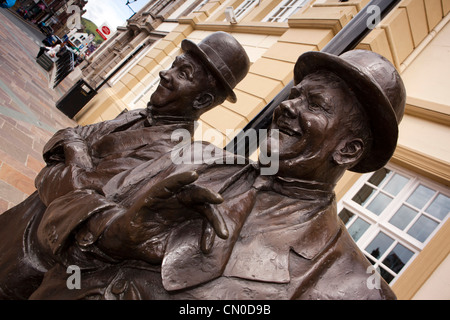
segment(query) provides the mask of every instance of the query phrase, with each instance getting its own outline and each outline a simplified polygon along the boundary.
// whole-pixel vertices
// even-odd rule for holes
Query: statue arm
[[[50,140],[45,145],[43,151],[43,157],[47,165],[41,171],[35,180],[35,185],[44,203],[48,205],[58,197],[74,190],[83,188],[96,190],[100,192],[106,178],[99,175],[95,172],[95,165],[91,157],[89,141],[93,140],[119,128],[132,124],[143,117],[138,111],[120,114],[116,119],[89,125],[63,129],[56,132]]]
[[[95,125],[79,126],[72,128],[67,128],[60,130],[54,134],[44,147],[43,152],[43,157],[48,166],[56,163],[75,164],[81,167],[92,168],[92,162],[86,141],[86,139],[100,128],[101,124],[93,124]]]
[[[35,185],[41,199],[46,206],[50,205],[56,199],[74,190],[87,189],[95,190],[101,192],[105,177],[96,173],[95,170],[91,170],[74,164],[67,165],[63,162],[48,165],[42,169],[35,180]]]
[[[43,158],[47,164],[40,172],[35,180],[35,185],[44,204],[48,206],[55,199],[69,192],[78,188],[82,185],[80,180],[82,173],[93,169],[93,165],[86,141],[86,138],[97,129],[100,125],[92,125],[84,127],[78,126],[74,128],[67,128],[60,130],[54,134],[44,147],[43,152]]]
[[[144,192],[137,195],[135,189],[129,196],[134,198],[130,207],[126,207],[107,198],[93,190],[83,189],[72,191],[55,199],[47,208],[37,231],[39,250],[48,252],[57,259],[73,264],[82,265],[88,261],[83,254],[70,254],[77,250],[81,252],[89,252],[102,259],[106,259],[110,261],[119,261],[129,259],[146,261],[152,263],[159,263],[164,253],[164,244],[171,231],[177,226],[190,219],[198,219],[202,217],[211,224],[209,228],[205,225],[205,229],[201,243],[204,248],[212,246],[211,229],[223,238],[227,236],[227,228],[224,221],[219,212],[212,207],[211,203],[220,203],[223,199],[217,194],[199,186],[187,186],[197,179],[195,172],[186,172],[165,178],[158,182],[151,181],[148,185],[143,188]],[[73,259],[82,259],[77,261]]]
[[[199,238],[200,245],[203,251],[207,251],[212,245],[214,238],[213,233],[222,238],[228,238],[228,230],[221,212],[214,206],[224,201],[220,195],[206,188],[192,184],[199,176],[193,171],[187,171],[163,178],[159,181],[152,179],[147,185],[142,188],[143,192],[132,195],[132,205],[115,218],[108,226],[98,240],[97,244],[100,249],[114,257],[142,260],[151,263],[159,263],[162,259],[167,239],[173,229],[189,220],[198,219],[204,219],[204,229]]]
[[[35,251],[47,252],[47,256],[65,263],[71,264],[84,265],[89,261],[82,253],[74,254],[74,250],[83,251],[89,251],[92,245],[102,233],[110,221],[125,211],[124,207],[107,199],[102,195],[93,190],[85,189],[81,189],[72,191],[55,199],[46,209],[40,222],[36,232]]]

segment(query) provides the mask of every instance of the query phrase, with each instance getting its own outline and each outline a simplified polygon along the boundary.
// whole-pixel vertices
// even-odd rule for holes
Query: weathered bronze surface
[[[262,163],[254,164],[204,142],[195,142],[181,147],[170,140],[173,129],[184,128],[192,132],[192,123],[201,113],[227,98],[236,101],[233,88],[248,72],[248,60],[241,46],[224,33],[217,33],[197,45],[183,41],[184,54],[176,59],[171,70],[161,73],[161,85],[152,97],[147,111],[125,113],[113,121],[61,131],[48,142],[44,155],[48,164],[36,180],[38,192],[0,216],[0,297],[14,299],[394,299],[395,295],[382,278],[377,285],[370,285],[371,265],[358,248],[337,216],[334,187],[345,171],[370,172],[382,167],[392,156],[397,142],[398,128],[405,106],[405,89],[397,71],[386,59],[372,52],[355,50],[338,57],[318,52],[308,52],[299,57],[294,69],[295,85],[288,100],[281,103],[274,113],[271,133],[279,132],[279,140],[267,139],[272,153],[279,155],[278,172],[272,176],[260,175]],[[80,288],[71,288],[67,282],[69,265],[80,268]],[[193,149],[208,155],[201,163],[192,162]],[[186,160],[179,164],[172,162],[174,149]],[[232,42],[222,47],[214,41],[214,37]],[[207,79],[205,70],[214,70]]]

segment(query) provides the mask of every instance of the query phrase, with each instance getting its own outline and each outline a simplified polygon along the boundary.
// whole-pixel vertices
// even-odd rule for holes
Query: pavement
[[[49,88],[50,73],[37,64],[35,60],[40,44],[27,28],[28,27],[4,9],[0,9],[0,16],[0,214],[19,203],[35,191],[34,182],[35,177],[45,165],[42,156],[42,151],[45,144],[58,129],[76,126],[76,122],[68,117],[56,108],[56,103],[64,93],[72,87],[73,83],[69,76],[54,89]]]

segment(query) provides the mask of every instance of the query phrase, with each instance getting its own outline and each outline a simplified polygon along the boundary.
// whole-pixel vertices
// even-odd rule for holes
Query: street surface
[[[56,89],[49,88],[49,82],[50,74],[38,65],[35,60],[42,40],[46,37],[36,29],[20,19],[6,9],[0,9],[0,154],[0,213],[19,203],[35,191],[34,180],[37,174],[45,164],[42,158],[42,150],[44,145],[55,132],[62,128],[76,126],[76,122],[69,118],[56,108],[55,104],[59,99],[73,84],[68,76]]]
[[[37,28],[32,26],[31,23],[28,23],[10,11],[8,10],[3,10],[0,12],[6,16],[10,21],[12,23],[28,36],[28,37],[38,45],[41,45],[41,41],[45,38],[45,35],[40,32]]]

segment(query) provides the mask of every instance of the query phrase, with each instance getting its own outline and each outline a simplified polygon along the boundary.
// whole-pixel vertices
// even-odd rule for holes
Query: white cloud
[[[100,25],[105,22],[113,29],[115,30],[118,26],[122,26],[126,24],[126,20],[132,16],[133,12],[126,4],[127,0],[111,0],[107,1],[103,0],[88,0],[88,2],[84,8],[87,12],[82,16],[94,22],[95,24]],[[139,0],[129,5],[133,8],[133,10],[137,12],[141,7],[148,2],[144,0]]]

